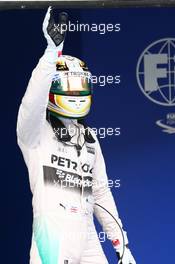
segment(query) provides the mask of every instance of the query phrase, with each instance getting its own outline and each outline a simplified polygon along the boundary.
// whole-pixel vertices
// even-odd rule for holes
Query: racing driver
[[[84,62],[74,57],[62,55],[62,51],[65,37],[67,21],[67,13],[60,13],[58,26],[56,27],[53,8],[49,7],[43,23],[43,32],[48,44],[44,54],[33,72],[19,109],[17,124],[17,140],[28,169],[31,189],[33,196],[33,231],[30,255],[30,264],[104,264],[108,263],[101,246],[93,221],[93,213],[96,216],[107,236],[111,240],[121,264],[132,264],[136,263],[128,247],[128,241],[116,208],[115,203],[108,185],[108,181],[103,157],[98,140],[93,130],[84,125],[83,119],[88,113],[90,109],[92,93],[91,74]]]

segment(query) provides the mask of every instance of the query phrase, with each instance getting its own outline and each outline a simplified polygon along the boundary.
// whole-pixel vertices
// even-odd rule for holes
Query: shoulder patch
[[[95,148],[93,147],[86,146],[87,150],[88,153],[96,155],[95,154]]]

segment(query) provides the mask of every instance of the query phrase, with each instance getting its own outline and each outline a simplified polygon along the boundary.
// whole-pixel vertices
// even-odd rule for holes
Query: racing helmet
[[[60,55],[56,64],[56,71],[52,80],[52,82],[49,95],[48,110],[54,115],[69,118],[74,118],[79,119],[85,117],[89,113],[91,105],[92,89],[92,85],[91,74],[88,69],[85,63],[79,59],[71,56],[65,55]]]

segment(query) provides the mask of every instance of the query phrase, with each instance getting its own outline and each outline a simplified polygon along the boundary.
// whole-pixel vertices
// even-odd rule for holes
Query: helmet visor
[[[63,72],[65,73],[60,73],[54,76],[54,79],[53,79],[50,92],[55,93],[53,94],[68,95],[77,95],[75,96],[82,95],[88,95],[92,94],[92,87],[93,89],[92,83],[91,76],[90,72]]]

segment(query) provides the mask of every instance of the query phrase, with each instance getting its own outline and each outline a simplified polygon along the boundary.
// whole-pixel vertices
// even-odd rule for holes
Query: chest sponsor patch
[[[70,169],[76,172],[78,168],[78,163],[75,161],[68,158],[62,157],[64,156],[59,156],[52,154],[51,157],[51,163],[55,165],[60,167],[64,167],[66,169]],[[85,173],[93,174],[92,173],[93,168],[89,165],[89,164],[85,163],[81,165],[81,170]]]
[[[92,193],[92,176],[86,176],[82,177],[82,176],[75,173],[70,172],[52,167],[47,166],[43,166],[44,180],[45,185],[51,185],[54,187],[58,187],[63,189],[67,189],[67,188],[73,191],[82,191],[82,187],[83,189],[83,191],[88,193]]]

